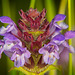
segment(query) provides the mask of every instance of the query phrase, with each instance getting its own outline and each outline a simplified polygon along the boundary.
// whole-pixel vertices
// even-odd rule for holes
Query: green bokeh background
[[[71,15],[71,17],[70,15],[71,21],[71,26],[70,26],[72,30],[75,30],[75,0],[0,0],[0,16],[9,16],[17,25],[17,20],[18,22],[19,18],[21,18],[19,15],[18,10],[19,12],[21,8],[23,11],[27,11],[30,7],[34,8],[38,8],[36,9],[41,12],[43,9],[43,8],[47,9],[47,13],[46,16],[49,22],[51,21],[53,17],[57,14],[64,14],[66,15],[66,19],[65,21],[68,25],[68,18],[69,20],[68,15],[69,11],[68,10],[68,1],[71,1],[71,6],[70,4],[71,10],[70,9]],[[10,69],[11,68],[13,67],[14,63],[10,60],[9,59],[3,52],[2,57],[0,60],[0,75],[24,75],[22,72],[16,71],[15,70],[8,72]],[[72,73],[70,74],[69,71],[68,67],[66,67],[66,72],[64,69],[61,71],[55,71],[57,70],[52,71],[48,71],[45,75],[71,75],[75,75],[75,63],[74,65],[75,61],[75,54],[73,54],[72,60],[73,58],[72,69]],[[72,45],[75,46],[75,39],[72,40]],[[0,21],[0,27],[3,25],[7,26],[5,25],[7,24],[2,24]],[[2,38],[1,36],[0,38]],[[30,75],[32,75],[31,73]]]

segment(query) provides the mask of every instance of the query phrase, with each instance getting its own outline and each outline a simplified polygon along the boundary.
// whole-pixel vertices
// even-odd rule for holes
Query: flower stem
[[[67,4],[67,0],[61,0],[58,13],[61,14],[65,14],[66,6]]]
[[[59,8],[58,14],[65,14],[65,12],[67,4],[67,0],[61,0]],[[60,22],[64,22],[62,21],[64,20],[60,21],[57,23],[60,24]]]
[[[69,26],[69,30],[71,30],[71,0],[68,0],[68,16],[69,22],[68,20]],[[72,75],[72,55],[73,54],[69,53],[69,75]],[[72,44],[72,40],[70,38],[69,43],[70,46]]]
[[[31,0],[30,5],[29,9],[30,8],[34,8],[35,4],[35,0]]]
[[[53,0],[44,0],[45,2],[45,6],[47,10],[47,18],[49,22],[53,19],[56,13],[54,1],[53,3]]]

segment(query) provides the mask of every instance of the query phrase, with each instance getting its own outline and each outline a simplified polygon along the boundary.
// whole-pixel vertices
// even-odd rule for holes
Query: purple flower
[[[28,57],[29,59],[31,54],[26,48],[19,47],[21,46],[18,45],[16,45],[12,47],[11,51],[14,52],[11,58],[11,60],[14,60],[14,64],[17,68],[18,67],[22,66],[26,63],[24,62],[29,63]]]
[[[14,66],[17,67],[23,66],[27,68],[32,69],[36,66],[34,65],[38,66],[38,68],[45,67],[48,63],[49,65],[53,64],[55,61],[55,60],[60,58],[60,54],[62,53],[65,48],[70,52],[74,52],[74,48],[73,47],[68,45],[67,40],[73,38],[75,38],[75,31],[70,31],[66,32],[63,36],[60,31],[64,29],[67,29],[68,27],[68,25],[64,23],[60,23],[58,26],[57,22],[65,19],[66,17],[66,16],[62,14],[58,14],[54,17],[50,23],[49,23],[45,17],[46,11],[44,8],[43,11],[41,13],[36,10],[38,9],[31,9],[33,8],[30,9],[26,12],[25,12],[22,10],[21,9],[19,13],[21,17],[22,18],[18,20],[18,27],[9,17],[5,16],[0,17],[0,21],[3,23],[8,23],[9,25],[5,28],[3,25],[0,29],[0,35],[4,37],[2,38],[4,39],[0,40],[0,57],[1,59],[1,55],[3,52],[14,62]],[[43,61],[44,61],[44,63],[40,62]],[[41,57],[40,55],[41,53]],[[37,59],[37,63],[36,61]],[[41,67],[40,66],[41,64]]]
[[[66,25],[65,23],[63,28],[61,23],[59,26],[56,22],[60,21],[65,19],[66,16],[62,14],[59,14],[55,16],[51,22],[49,26],[50,26],[49,29],[51,35],[55,30],[56,32],[57,28],[59,29],[63,29],[68,28],[64,26]]]
[[[24,62],[29,63],[28,57],[29,59],[31,54],[26,48],[21,47],[23,46],[22,45],[21,41],[11,34],[9,32],[8,34],[4,36],[4,41],[1,41],[0,39],[0,46],[1,44],[0,53],[0,57],[1,59],[1,55],[3,51],[4,51],[4,52],[7,56],[11,58],[11,60],[14,60],[14,64],[17,68],[18,67],[22,66],[26,63]]]
[[[3,25],[1,29],[0,27],[0,35],[3,35],[9,32],[13,33],[13,34],[17,35],[18,30],[17,32],[17,27],[15,23],[8,17],[6,16],[2,16],[1,18],[0,16],[0,21],[3,23],[8,23],[9,25],[5,28]]]
[[[56,59],[59,59],[59,52],[58,54],[59,49],[57,45],[54,43],[49,43],[46,45],[43,46],[45,47],[40,48],[39,51],[40,54],[43,54],[43,59],[45,63],[46,64],[50,64],[50,65],[54,63]]]

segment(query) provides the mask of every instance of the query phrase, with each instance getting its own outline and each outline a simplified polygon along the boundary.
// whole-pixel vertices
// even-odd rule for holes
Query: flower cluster
[[[67,40],[72,39],[70,38],[75,38],[75,31],[68,31],[62,35],[60,31],[64,29],[67,29],[68,27],[69,26],[64,23],[60,23],[58,26],[57,22],[65,19],[66,16],[62,14],[58,14],[54,17],[50,23],[47,20],[45,16],[46,12],[45,8],[41,13],[36,10],[38,9],[31,9],[33,8],[29,9],[29,11],[25,12],[22,11],[24,10],[20,10],[19,14],[23,18],[18,20],[18,24],[19,26],[16,25],[9,17],[5,16],[0,17],[0,21],[3,23],[8,23],[9,25],[5,28],[3,25],[0,29],[0,35],[4,37],[2,38],[4,39],[0,40],[0,57],[1,59],[1,55],[3,52],[14,62],[14,66],[18,67],[22,66],[26,66],[28,68],[32,68],[35,64],[35,62],[37,62],[37,66],[42,65],[43,67],[47,65],[48,64],[50,65],[54,63],[56,59],[57,59],[61,58],[59,57],[60,53],[64,50],[65,46],[67,48],[69,52],[74,52],[74,48],[73,47],[68,45]],[[40,58],[39,56],[40,54]]]

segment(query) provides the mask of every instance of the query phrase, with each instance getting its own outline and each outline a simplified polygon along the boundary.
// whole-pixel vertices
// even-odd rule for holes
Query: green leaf
[[[62,69],[58,66],[52,65],[49,66],[49,65],[45,68],[44,68],[41,70],[40,71],[39,75],[42,75],[46,72],[52,70],[56,70],[56,69],[60,71]],[[36,73],[33,73],[28,71],[21,67],[17,68],[17,67],[13,68],[10,70],[15,70],[20,71],[27,75],[36,75]]]
[[[18,67],[16,67],[11,70],[15,70],[20,71],[27,75],[30,75],[30,72],[27,71],[21,67],[17,68]]]
[[[59,70],[60,72],[61,68],[59,66],[51,65],[50,66],[39,74],[40,75],[44,75],[44,73],[48,72],[46,71],[55,70]]]

